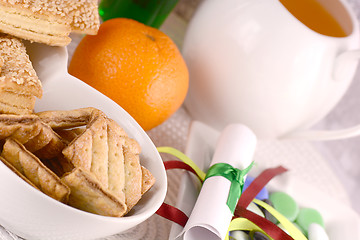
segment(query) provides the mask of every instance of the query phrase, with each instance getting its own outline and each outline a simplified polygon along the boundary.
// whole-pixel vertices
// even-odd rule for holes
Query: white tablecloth
[[[313,143],[313,145],[319,152],[327,162],[339,179],[347,192],[353,207],[360,214],[360,191],[360,137],[350,138],[350,139],[334,141]],[[350,127],[360,123],[360,111],[358,111],[360,104],[360,100],[359,96],[360,92],[360,66],[359,66],[352,83],[344,97],[334,109],[327,117],[317,124],[314,128],[319,129],[340,129],[346,127]],[[360,0],[348,0],[348,1],[355,11],[359,21],[360,21]]]

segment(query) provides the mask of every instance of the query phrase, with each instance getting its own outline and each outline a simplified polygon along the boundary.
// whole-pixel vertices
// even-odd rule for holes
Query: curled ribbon
[[[205,178],[205,182],[209,177],[219,176],[223,177],[227,179],[231,182],[231,184],[227,200],[227,203],[226,203],[230,210],[233,215],[239,199],[242,192],[246,174],[249,172],[253,165],[253,161],[246,169],[242,170],[235,168],[229,164],[225,163],[217,163],[211,166],[208,171]]]
[[[163,147],[157,147],[158,152],[170,154],[178,158],[191,167],[196,173],[201,181],[204,181],[206,174],[193,162],[190,158],[180,151],[174,148],[165,146]]]
[[[158,151],[162,153],[167,153],[179,158],[183,162],[173,161],[163,162],[167,170],[177,168],[193,172],[196,175],[203,181],[208,178],[214,176],[222,176],[228,179],[233,184],[231,184],[228,200],[233,198],[230,193],[236,191],[231,189],[234,184],[234,188],[239,189],[238,184],[232,182],[239,182],[240,187],[240,194],[234,193],[238,198],[231,201],[228,205],[231,211],[230,205],[233,205],[232,201],[235,201],[235,215],[230,224],[228,231],[240,230],[253,231],[258,231],[263,233],[268,236],[270,240],[293,240],[306,240],[306,238],[296,227],[277,211],[267,204],[254,198],[261,189],[274,177],[288,170],[280,166],[278,167],[264,170],[241,195],[244,177],[252,167],[254,163],[252,162],[246,169],[242,170],[237,169],[228,164],[220,163],[213,165],[206,174],[189,158],[181,152],[171,147],[157,147]],[[175,222],[184,227],[188,219],[188,218],[181,210],[164,203],[156,213],[161,216]],[[289,232],[289,235],[273,223],[262,217],[246,209],[246,208],[251,201],[261,206],[266,209],[283,224],[284,228]],[[229,236],[227,233],[225,240],[229,240]]]

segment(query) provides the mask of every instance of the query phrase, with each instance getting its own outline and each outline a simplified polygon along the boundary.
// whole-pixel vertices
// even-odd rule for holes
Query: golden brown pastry
[[[111,130],[116,136],[123,138],[124,143],[123,144],[131,150],[134,154],[140,154],[141,148],[139,144],[135,139],[129,138],[127,134],[113,119],[107,118],[105,114],[101,111],[97,109],[92,107],[84,108],[70,110],[63,110],[47,111],[36,113],[36,115],[40,117],[41,121],[47,124],[69,142],[75,139],[78,135],[82,134],[84,130],[80,127],[91,124],[92,120],[100,116],[101,116],[107,119],[107,128]]]
[[[67,202],[70,193],[70,189],[51,171],[34,155],[25,148],[22,144],[15,140],[8,138],[5,143],[1,155],[8,162],[13,166],[34,185],[41,191],[53,198],[59,201],[63,202]]]
[[[125,203],[125,176],[124,155],[123,150],[125,141],[115,130],[108,125],[107,131],[108,141],[108,189],[120,199]]]
[[[136,204],[140,199],[142,195],[142,172],[140,163],[139,158],[139,156],[131,152],[125,148],[124,151],[125,176],[125,200],[127,207],[127,212],[129,212]]]
[[[130,151],[137,155],[140,154],[141,150],[141,148],[138,142],[134,139],[130,138],[124,130],[124,129],[119,126],[115,121],[109,118],[108,119],[108,128],[112,130],[117,137],[123,138],[124,143],[123,143],[125,147],[127,147],[129,150]]]
[[[141,192],[142,196],[144,194],[154,185],[156,180],[154,176],[152,175],[150,171],[143,166],[141,166],[142,174],[142,185]]]
[[[85,131],[75,138],[62,152],[65,157],[76,167],[80,167],[92,173],[104,187],[114,194],[121,200],[126,202],[127,208],[129,212],[140,199],[142,195],[142,171],[140,163],[139,156],[141,149],[137,141],[128,137],[125,131],[114,121],[108,118],[103,114],[97,114],[88,124]]]
[[[0,156],[0,160],[12,171],[16,174],[23,180],[35,188],[39,190],[34,184],[30,181],[21,173],[11,164],[5,159],[4,158]]]
[[[129,212],[138,202],[141,198],[155,183],[155,179],[151,172],[140,164],[140,155],[141,149],[139,143],[135,140],[130,138],[124,130],[114,120],[110,119],[100,110],[93,108],[80,109],[61,111],[48,111],[35,114],[20,115],[8,114],[0,114],[0,140],[5,140],[1,160],[23,179],[50,196],[61,201],[66,201],[69,195],[59,197],[59,190],[61,183],[68,187],[70,194],[69,205],[90,212],[103,215],[120,217]],[[56,133],[52,128],[56,128]]]
[[[59,129],[54,131],[68,144],[70,143],[81,134],[85,131],[85,128],[81,127],[77,127],[79,128],[65,129]]]
[[[42,85],[35,72],[28,56],[24,45],[20,39],[1,33],[0,34],[0,55],[2,63],[0,77],[0,113],[29,114],[33,112],[36,98],[42,98]]]
[[[16,36],[23,39],[55,46],[64,46],[70,43],[71,40],[69,36],[70,32],[75,32],[89,34],[96,34],[99,27],[98,0],[64,0],[60,1],[50,0],[39,0],[35,1],[25,0],[4,0],[0,2],[0,30],[11,35]]]
[[[35,115],[22,115],[4,114],[0,114],[0,140],[9,137],[11,137],[16,140],[25,145],[26,148],[37,156],[41,158],[48,159],[53,158],[59,154],[65,146],[61,138],[47,125],[40,121],[39,117]]]
[[[126,211],[126,206],[124,202],[120,200],[106,189],[97,179],[94,175],[87,171],[80,168],[75,168],[72,172],[65,175],[62,179],[70,188],[71,192],[68,203],[69,205],[82,210],[93,213],[106,216],[120,217],[124,215]]]
[[[96,108],[89,107],[87,108],[83,108],[71,110],[61,110],[45,111],[36,113],[44,123],[48,124],[52,128],[57,130],[60,129],[65,129],[78,127],[86,125],[94,118],[99,115],[105,116],[105,114]]]
[[[62,151],[64,156],[71,161],[75,167],[81,167],[85,170],[92,172],[97,178],[100,182],[106,189],[108,186],[108,150],[107,123],[106,118],[102,116],[97,116],[88,126],[84,133],[80,135]]]

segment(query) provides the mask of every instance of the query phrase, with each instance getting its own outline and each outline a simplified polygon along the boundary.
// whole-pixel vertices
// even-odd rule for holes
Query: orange
[[[189,76],[187,67],[182,56],[174,42],[165,34],[161,31],[133,20],[122,18],[107,20],[102,23],[97,35],[93,36],[87,35],[81,40],[74,53],[69,66],[69,73],[83,81],[106,95],[117,103],[129,113],[141,126],[145,130],[149,130],[161,124],[173,114],[182,104],[185,98],[188,88]]]

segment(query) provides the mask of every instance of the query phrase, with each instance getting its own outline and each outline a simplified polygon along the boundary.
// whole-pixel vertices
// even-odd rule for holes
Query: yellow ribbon
[[[284,228],[291,237],[296,240],[308,240],[298,228],[284,216],[273,208],[273,207],[266,203],[257,199],[255,199],[252,201],[265,209],[271,214],[282,224]],[[229,226],[228,232],[233,231],[239,230],[248,231],[257,231],[261,232],[267,236],[268,238],[272,240],[272,238],[265,232],[255,224],[248,220],[249,219],[241,218],[236,218],[231,221],[231,222]],[[227,233],[225,240],[229,240],[229,236]]]
[[[260,232],[264,234],[271,240],[273,239],[268,235],[260,228],[258,226],[247,219],[245,218],[243,218],[239,217],[241,218],[236,218],[232,220],[229,226],[228,231],[228,232],[233,231],[239,230],[246,231],[256,231]],[[225,238],[225,240],[229,240],[229,234],[227,234]]]
[[[257,199],[254,199],[253,202],[264,208],[278,220],[283,226],[291,237],[296,240],[308,240],[298,228],[284,216],[273,208],[273,207],[266,203]]]
[[[185,163],[191,167],[196,173],[201,180],[204,181],[205,179],[206,174],[188,157],[185,154],[178,150],[174,148],[170,147],[157,147],[157,150],[161,153],[167,153],[172,155],[178,158]]]

